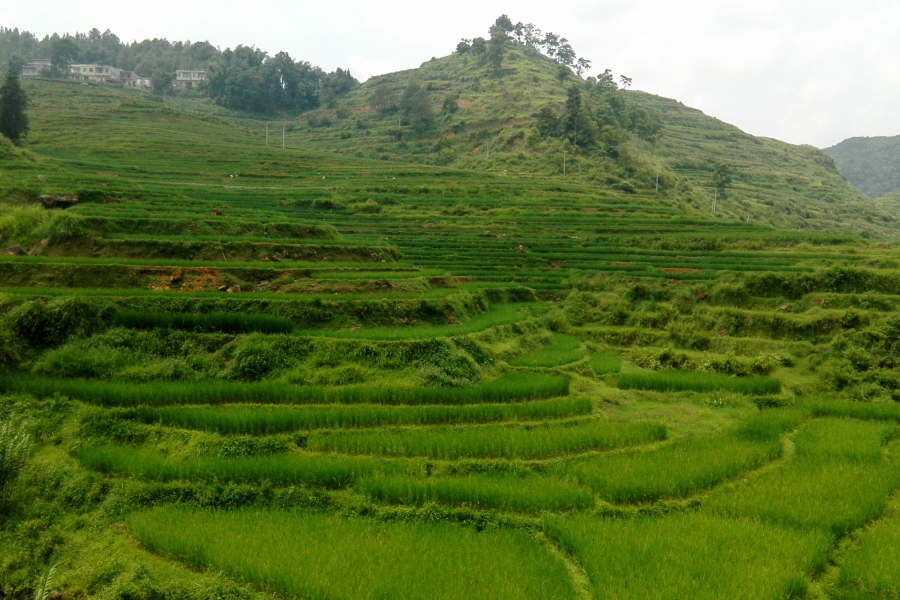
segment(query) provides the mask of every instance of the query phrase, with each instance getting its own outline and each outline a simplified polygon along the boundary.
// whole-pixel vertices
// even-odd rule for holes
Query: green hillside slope
[[[607,94],[629,114],[637,107],[662,120],[662,129],[654,142],[644,141],[632,131],[614,127],[615,151],[602,138],[593,149],[575,148],[568,140],[543,138],[537,134],[535,114],[546,106],[562,115],[570,88],[583,89],[584,100],[605,98],[591,91],[592,86],[570,72],[562,78],[559,65],[530,47],[510,46],[499,72],[476,56],[455,54],[423,63],[420,68],[371,78],[331,108],[310,112],[297,121],[285,121],[288,143],[369,158],[450,166],[512,176],[574,181],[610,190],[655,192],[659,175],[659,196],[714,216],[799,229],[884,233],[898,228],[897,218],[870,201],[840,176],[831,158],[816,149],[752,136],[680,103],[641,92],[620,90]],[[429,128],[419,131],[402,102],[407,90],[416,86],[426,92],[433,112]],[[712,173],[722,163],[731,169],[733,184],[716,193]]]
[[[900,136],[893,137],[863,137],[851,138],[823,151],[833,157],[840,171],[847,179],[871,198],[877,198],[892,192],[900,191]]]

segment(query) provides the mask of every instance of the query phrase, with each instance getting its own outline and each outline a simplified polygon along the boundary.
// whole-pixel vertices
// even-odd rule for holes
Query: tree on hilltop
[[[21,86],[16,70],[10,68],[0,89],[0,133],[18,145],[20,139],[26,135],[29,129],[29,121],[26,112],[28,104],[28,98]]]

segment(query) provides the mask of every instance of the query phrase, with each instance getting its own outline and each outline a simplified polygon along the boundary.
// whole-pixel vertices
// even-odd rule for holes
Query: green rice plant
[[[807,588],[810,574],[826,563],[832,540],[826,533],[818,531],[800,532],[746,519],[727,519],[695,513],[616,520],[582,516],[565,517],[545,516],[545,529],[565,548],[579,557],[592,581],[596,600],[668,600],[673,599],[710,600],[771,600],[800,597]]]
[[[584,352],[581,347],[583,341],[581,338],[559,334],[553,334],[553,343],[536,351],[524,355],[511,363],[515,367],[554,367],[569,364],[584,358]]]
[[[594,496],[585,489],[561,479],[552,477],[505,475],[472,475],[463,477],[433,477],[425,479],[394,476],[379,476],[363,478],[357,482],[356,489],[378,501],[392,504],[411,505],[420,505],[431,502],[482,509],[492,509],[525,512],[538,512],[547,511],[560,512],[588,508],[594,505]]]
[[[242,434],[263,435],[313,429],[375,427],[389,425],[422,425],[468,423],[485,423],[493,421],[557,419],[590,414],[593,402],[586,398],[560,398],[517,404],[486,404],[482,405],[393,407],[374,405],[346,405],[295,407],[249,406],[207,407],[203,406],[167,407],[142,407],[125,411],[122,416],[150,423],[216,432],[220,434]]]
[[[535,459],[571,453],[618,448],[666,439],[666,427],[659,423],[646,421],[629,423],[617,423],[595,420],[568,423],[544,424],[536,426],[500,425],[470,427],[402,429],[396,430],[377,430],[357,432],[323,432],[309,439],[309,448],[314,450],[392,456],[420,456],[438,459],[480,458]]]
[[[833,417],[870,420],[900,421],[900,404],[894,403],[867,403],[833,400],[811,402],[805,405],[814,417]]]
[[[770,471],[749,482],[715,490],[703,506],[707,512],[736,517],[746,516],[791,527],[805,529],[818,528],[836,536],[843,536],[884,511],[887,498],[900,483],[900,471],[894,462],[881,457],[880,446],[891,434],[882,423],[847,422],[829,419],[821,422],[813,421],[800,430],[796,437],[796,458],[784,467]]]
[[[880,460],[886,443],[898,435],[898,426],[893,423],[877,423],[846,419],[829,419],[814,419],[800,429],[794,439],[797,459],[808,461],[842,460],[872,462]]]
[[[780,456],[782,452],[780,434],[796,426],[804,416],[803,412],[792,410],[772,410],[755,415],[735,429],[721,435],[683,439],[654,451],[634,451],[572,463],[565,463],[554,467],[553,472],[570,477],[598,492],[603,498],[615,503],[649,502],[669,497],[685,497],[699,490],[709,488],[744,471],[757,467]]]
[[[611,380],[613,384],[621,389],[639,389],[666,392],[691,391],[702,392],[709,392],[721,390],[750,395],[765,395],[781,393],[781,383],[777,379],[766,377],[733,377],[716,373],[689,371],[660,371],[649,373],[631,373],[614,376]]]
[[[437,404],[459,405],[520,402],[535,399],[567,396],[569,392],[569,378],[536,373],[505,374],[493,381],[467,388],[380,388],[353,386],[332,388],[294,385],[276,382],[242,383],[220,381],[155,383],[146,385],[76,379],[68,380],[16,375],[0,375],[0,391],[7,393],[27,393],[42,397],[51,397],[58,394],[101,406],[120,407],[219,404],[366,404],[413,405]]]
[[[116,312],[113,322],[114,326],[146,330],[160,328],[195,332],[212,333],[218,332],[233,334],[256,332],[272,334],[279,333],[291,333],[294,329],[294,324],[290,319],[275,316],[217,312],[202,314],[182,314],[124,311]]]
[[[124,475],[143,480],[160,481],[186,480],[191,481],[215,481],[241,483],[249,483],[267,481],[282,485],[293,485],[304,484],[334,489],[350,485],[359,477],[376,473],[404,471],[404,464],[396,461],[386,461],[363,457],[339,457],[296,455],[260,456],[229,458],[203,456],[184,461],[171,460],[162,453],[140,448],[107,445],[83,448],[77,453],[77,457],[84,466],[99,473]]]
[[[125,520],[129,531],[150,551],[182,560],[192,567],[224,572],[268,592],[299,598],[350,598],[363,600],[440,598],[444,600],[561,600],[573,598],[573,592],[564,563],[522,530],[488,528],[480,533],[475,528],[443,523],[383,523],[298,511],[197,511],[164,507],[131,515]]]
[[[900,517],[895,508],[893,512],[872,524],[862,535],[858,542],[849,549],[841,561],[838,582],[839,586],[850,592],[849,597],[855,592],[860,593],[860,597],[871,598],[896,599],[900,597],[900,522]]]
[[[649,502],[668,497],[685,497],[699,490],[711,487],[743,471],[754,468],[779,456],[782,448],[777,440],[764,444],[751,443],[727,437],[716,437],[680,440],[673,444],[653,452],[632,452],[576,463],[559,470],[599,493],[603,498],[616,503]]]
[[[599,353],[594,353],[590,355],[590,364],[595,375],[599,376],[618,373],[621,371],[621,358],[614,355]]]

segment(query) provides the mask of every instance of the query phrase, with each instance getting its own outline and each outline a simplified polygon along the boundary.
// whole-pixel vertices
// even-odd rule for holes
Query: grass
[[[532,476],[495,475],[473,475],[462,477],[435,477],[424,479],[396,476],[379,476],[362,478],[356,485],[356,489],[375,500],[391,504],[420,505],[431,502],[482,509],[528,512],[562,512],[588,508],[594,505],[594,496],[581,487],[557,478]]]
[[[525,532],[493,528],[479,533],[475,528],[438,523],[382,523],[303,512],[199,511],[171,508],[161,508],[128,516],[126,526],[145,547],[157,553],[176,557],[194,567],[222,571],[268,592],[303,598],[350,598],[364,600],[439,598],[446,600],[488,599],[493,600],[562,600],[574,597],[564,564]]]
[[[249,406],[206,407],[198,406],[163,407],[143,407],[126,411],[124,415],[147,423],[216,432],[223,435],[240,434],[264,435],[310,429],[375,427],[389,425],[425,425],[467,423],[485,423],[493,421],[556,419],[590,414],[592,407],[591,400],[584,398],[561,398],[517,404],[492,404],[457,406],[431,406],[391,407],[375,405],[344,405],[297,407]]]
[[[618,373],[621,371],[621,358],[614,355],[599,353],[594,353],[590,355],[590,361],[591,367],[595,375],[599,376]]]
[[[841,560],[838,582],[841,587],[867,594],[874,598],[893,599],[900,598],[900,522],[900,517],[895,508],[891,513],[876,522],[863,532],[859,539],[846,553]]]
[[[553,333],[553,341],[550,345],[525,355],[512,362],[513,367],[554,367],[569,364],[581,360],[584,356],[584,352],[581,347],[583,341],[581,338]]]
[[[661,372],[620,374],[612,378],[613,384],[621,389],[638,389],[665,392],[692,391],[700,392],[725,391],[750,395],[765,395],[781,393],[781,384],[777,379],[757,376],[739,378],[715,373],[688,371],[659,371]]]
[[[799,529],[818,529],[836,536],[843,536],[881,513],[891,492],[900,484],[900,471],[894,461],[881,457],[882,443],[893,433],[883,424],[828,419],[809,423],[797,433],[796,458],[784,467],[768,472],[749,482],[715,490],[704,505],[704,509],[712,513],[735,517],[748,517]]]
[[[220,333],[237,334],[255,332],[272,334],[279,333],[291,333],[294,329],[294,324],[290,319],[267,315],[216,312],[204,314],[180,314],[145,312],[121,311],[115,314],[113,326],[147,330],[159,328],[206,333]]]
[[[263,456],[234,458],[198,457],[185,462],[168,459],[165,454],[146,449],[121,446],[96,446],[82,449],[77,454],[79,461],[86,467],[100,473],[124,475],[142,480],[159,481],[210,481],[240,483],[258,483],[266,481],[281,485],[311,485],[332,489],[344,487],[352,484],[359,477],[381,472],[403,470],[403,465],[396,462],[381,461],[364,457],[276,456]]]
[[[157,383],[145,385],[95,381],[82,379],[66,380],[13,375],[0,376],[0,390],[7,393],[27,393],[42,397],[50,397],[59,394],[90,403],[110,407],[160,406],[210,404],[320,404],[459,405],[520,402],[535,399],[567,396],[569,391],[569,379],[564,377],[530,373],[503,376],[490,382],[467,388],[375,388],[360,386],[337,388],[298,386],[275,382],[239,383],[222,381]]]
[[[600,494],[605,499],[617,503],[651,502],[664,498],[682,498],[703,489],[712,487],[742,472],[759,466],[780,456],[782,448],[779,436],[785,430],[795,426],[804,415],[798,411],[771,411],[757,416],[737,429],[722,435],[681,439],[658,450],[648,452],[636,451],[574,463],[564,463],[553,471],[571,477]]]
[[[583,563],[594,588],[594,597],[598,600],[669,600],[675,598],[697,600],[772,600],[801,597],[808,586],[809,574],[826,563],[831,537],[821,531],[799,532],[745,519],[727,519],[693,513],[616,520],[582,516],[545,518],[546,530]]]
[[[325,432],[309,439],[309,448],[323,451],[410,457],[417,456],[449,460],[464,458],[538,459],[564,454],[618,448],[666,439],[666,428],[662,424],[646,421],[630,423],[618,423],[593,420],[578,422],[529,426],[491,425],[487,426],[422,429],[380,430],[357,432]]]

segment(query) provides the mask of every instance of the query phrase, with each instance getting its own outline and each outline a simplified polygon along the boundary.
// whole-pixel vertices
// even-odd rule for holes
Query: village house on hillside
[[[132,71],[123,70],[109,65],[87,64],[74,64],[69,66],[68,78],[79,81],[115,83],[134,88],[148,91],[152,89],[152,82],[150,77],[141,76]],[[197,88],[200,83],[208,79],[208,70],[177,70],[175,80],[172,85],[174,88],[185,89]],[[22,67],[21,76],[27,78],[42,76],[45,72],[51,69],[51,61],[46,59],[35,59]]]
[[[40,76],[42,71],[50,70],[51,66],[51,61],[48,59],[38,59],[30,62],[22,67],[21,77],[36,77]]]
[[[197,87],[201,81],[207,81],[208,72],[205,70],[176,70],[176,79],[174,83],[174,87],[179,88],[185,88],[189,89]]]

